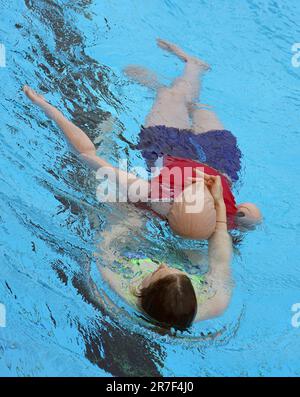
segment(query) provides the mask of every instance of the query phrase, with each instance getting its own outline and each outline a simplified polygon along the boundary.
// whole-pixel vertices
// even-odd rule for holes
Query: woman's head
[[[140,303],[141,307],[146,314],[166,327],[173,327],[177,329],[183,330],[189,327],[192,323],[197,311],[197,303],[195,291],[189,277],[179,270],[170,268],[165,264],[158,266],[158,269],[144,279],[140,287],[140,292],[138,295],[140,299]]]

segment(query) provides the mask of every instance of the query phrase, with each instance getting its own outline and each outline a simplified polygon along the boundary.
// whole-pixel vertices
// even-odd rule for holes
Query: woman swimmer
[[[206,185],[213,198],[216,211],[216,224],[214,232],[208,240],[208,272],[204,275],[193,275],[163,263],[158,264],[150,259],[144,259],[138,260],[138,267],[136,267],[136,260],[128,262],[129,272],[120,272],[125,258],[118,258],[114,244],[126,241],[131,229],[140,227],[138,220],[134,217],[127,220],[121,224],[112,225],[110,230],[102,233],[101,250],[110,257],[109,261],[120,262],[120,269],[114,271],[108,266],[98,266],[105,280],[122,298],[135,308],[140,310],[165,329],[173,328],[185,331],[194,322],[204,320],[218,316],[227,308],[231,297],[232,287],[230,265],[232,253],[232,245],[231,238],[227,230],[226,209],[224,201],[221,180],[219,176],[204,175]],[[193,265],[199,265],[199,257],[195,256],[185,252]],[[118,252],[122,247],[118,246]]]
[[[260,212],[254,204],[243,204],[237,208],[231,189],[231,184],[238,179],[237,174],[240,168],[240,153],[234,137],[229,131],[225,130],[216,116],[211,110],[195,108],[194,101],[199,94],[199,81],[201,74],[209,68],[201,61],[186,54],[174,45],[162,40],[157,40],[160,47],[172,52],[186,63],[184,75],[175,81],[171,88],[157,86],[157,99],[140,134],[139,148],[151,167],[157,159],[162,158],[163,168],[157,179],[159,187],[157,195],[148,206],[159,215],[168,221],[173,231],[184,237],[198,239],[209,239],[210,272],[207,277],[216,287],[216,294],[203,306],[197,307],[197,299],[190,279],[183,273],[164,265],[160,267],[142,282],[139,295],[140,305],[145,312],[158,321],[182,329],[187,328],[195,318],[199,320],[220,314],[229,303],[230,289],[228,283],[230,275],[229,266],[231,254],[231,239],[226,229],[238,227],[246,228],[251,227],[261,220]],[[29,87],[25,86],[24,91],[28,98],[42,109],[62,130],[81,158],[96,170],[102,167],[110,169],[116,173],[120,184],[125,183],[128,188],[137,182],[148,187],[149,183],[130,173],[117,169],[96,154],[95,146],[83,131],[64,117],[62,113]],[[185,198],[192,194],[192,187],[200,185],[201,179],[204,184],[201,210],[196,213],[187,211],[189,201]],[[181,191],[175,190],[173,178],[164,178],[164,172],[170,172],[174,168],[183,170],[182,176]],[[161,200],[161,190],[168,190],[172,203]],[[184,171],[188,168],[193,169],[187,184]],[[127,74],[135,75],[132,71],[137,68],[127,68]],[[197,173],[197,168],[203,169],[205,173]],[[192,124],[190,127],[190,116],[192,116]]]

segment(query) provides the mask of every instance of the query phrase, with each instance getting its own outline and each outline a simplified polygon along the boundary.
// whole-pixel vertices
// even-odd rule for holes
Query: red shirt
[[[228,228],[234,228],[234,216],[236,215],[237,209],[235,199],[232,193],[228,179],[222,174],[213,168],[208,166],[204,164],[193,160],[176,157],[168,156],[164,156],[163,163],[164,168],[168,168],[170,171],[173,167],[177,167],[181,169],[182,181],[182,186],[175,185],[174,178],[168,178],[169,185],[170,189],[173,193],[174,197],[181,192],[184,187],[185,179],[189,176],[197,177],[195,170],[195,168],[199,167],[203,168],[204,172],[209,175],[220,175],[223,189],[223,194],[224,202],[226,207],[226,211],[228,223]],[[158,178],[160,189],[159,197],[162,197],[162,192],[161,187],[163,179],[163,170],[162,168],[160,175],[154,179]],[[188,168],[192,169],[190,175],[183,171]],[[154,193],[155,197],[158,195]]]

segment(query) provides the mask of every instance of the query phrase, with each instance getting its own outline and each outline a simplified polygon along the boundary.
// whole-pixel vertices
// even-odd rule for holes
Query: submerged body
[[[231,277],[230,264],[232,253],[232,244],[230,236],[225,229],[220,228],[215,232],[213,236],[209,241],[208,259],[209,265],[209,271],[204,274],[190,274],[185,271],[183,267],[178,264],[171,267],[164,263],[159,264],[150,258],[134,259],[130,259],[122,257],[118,259],[119,265],[119,270],[113,270],[108,266],[99,265],[99,268],[105,280],[122,298],[134,308],[143,311],[147,314],[143,309],[140,294],[143,289],[167,276],[172,275],[180,276],[185,274],[190,280],[195,293],[196,303],[196,309],[192,321],[197,322],[221,315],[227,307],[229,303],[233,286]],[[119,230],[115,232],[112,230],[106,236],[106,240],[112,241],[117,237]],[[188,257],[194,265],[198,265],[198,255],[192,255]],[[186,296],[178,296],[178,300],[177,305],[182,299],[187,299]],[[110,242],[105,241],[106,249]],[[127,232],[123,229],[125,236]]]
[[[163,165],[162,172],[172,165],[184,171],[187,167],[192,169],[192,175],[187,184],[183,185],[180,193],[169,202],[161,202],[159,195],[149,207],[157,213],[165,218],[176,233],[188,238],[208,238],[209,270],[202,281],[200,291],[192,276],[182,270],[171,268],[165,264],[155,265],[147,263],[147,271],[143,268],[141,279],[137,285],[105,267],[101,268],[102,273],[111,286],[123,297],[165,327],[185,329],[195,320],[203,320],[221,314],[229,304],[232,287],[230,272],[230,264],[232,252],[232,241],[227,228],[238,227],[239,209],[231,192],[231,184],[237,180],[240,167],[240,153],[233,135],[225,129],[217,117],[212,111],[195,106],[195,99],[199,96],[200,76],[209,68],[205,63],[184,53],[179,47],[162,40],[158,40],[159,47],[174,53],[186,63],[184,75],[176,80],[171,87],[160,87],[156,80],[157,98],[146,120],[145,129],[141,131],[139,147],[149,165],[162,156]],[[115,173],[120,185],[125,184],[129,187],[136,183],[149,187],[149,182],[142,180],[133,174],[117,169],[96,154],[95,146],[84,132],[67,119],[41,96],[28,87],[24,87],[25,94],[46,113],[62,130],[81,158],[95,170],[105,167]],[[260,220],[260,212],[255,206],[245,203],[243,207],[242,216],[245,227]],[[194,191],[202,198],[200,210],[190,214],[187,210],[190,197]],[[202,288],[204,284],[214,293],[208,295]],[[173,187],[170,179],[167,187],[170,191]],[[126,72],[130,74],[130,67]]]

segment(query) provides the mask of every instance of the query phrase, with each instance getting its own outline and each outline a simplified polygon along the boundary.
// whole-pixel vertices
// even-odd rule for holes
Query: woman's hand
[[[222,177],[218,176],[209,175],[197,169],[196,168],[196,172],[197,176],[202,177],[204,178],[204,182],[207,187],[209,190],[216,204],[223,201],[223,190],[222,185],[221,178]]]
[[[220,176],[209,176],[209,179],[204,181],[209,190],[215,202],[216,203],[220,203],[218,202],[223,201],[223,190]]]

